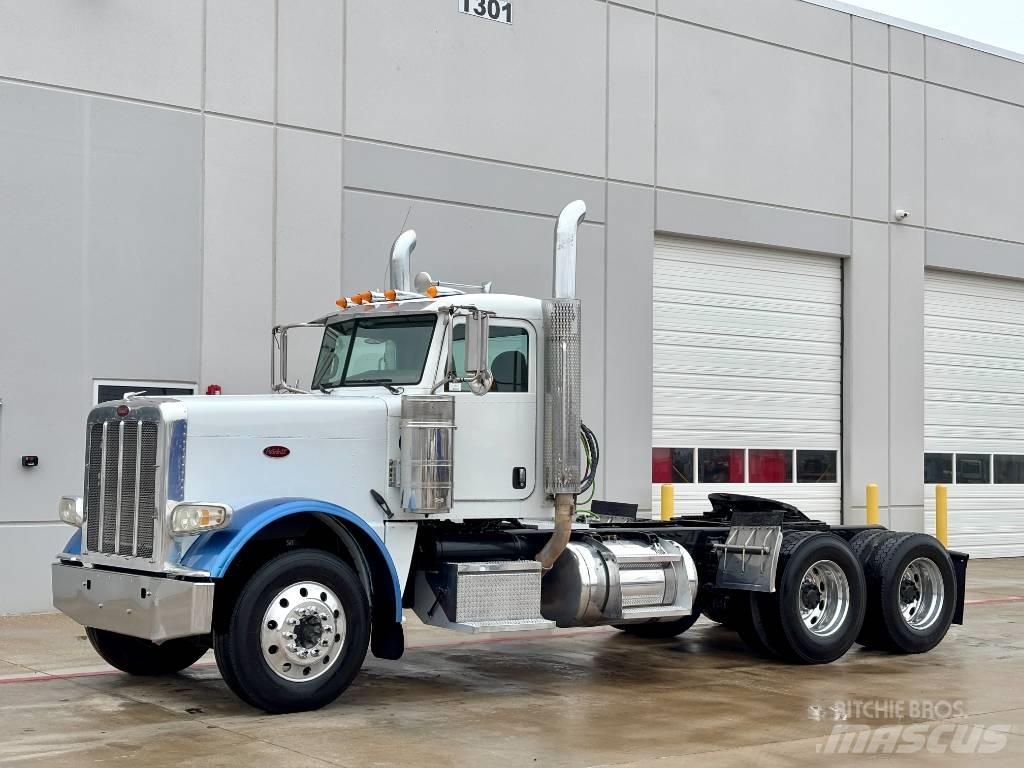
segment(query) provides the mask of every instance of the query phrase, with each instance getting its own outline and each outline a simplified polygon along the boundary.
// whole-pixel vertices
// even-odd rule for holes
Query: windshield
[[[313,389],[380,384],[412,385],[421,381],[436,321],[436,314],[377,318],[362,317],[330,324],[326,327],[313,379]]]

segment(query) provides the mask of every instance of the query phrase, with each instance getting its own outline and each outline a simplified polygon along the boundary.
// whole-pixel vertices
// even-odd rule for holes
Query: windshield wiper
[[[401,394],[404,390],[399,387],[393,386],[391,378],[380,378],[378,379],[363,379],[341,382],[331,385],[325,385],[321,384],[319,388],[322,393],[327,394],[329,390],[346,387],[365,386],[382,386],[386,388],[393,394]]]

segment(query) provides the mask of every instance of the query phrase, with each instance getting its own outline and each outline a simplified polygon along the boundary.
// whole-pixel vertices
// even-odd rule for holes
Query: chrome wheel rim
[[[808,631],[817,637],[827,637],[838,631],[845,624],[850,608],[850,586],[845,573],[839,565],[830,560],[820,560],[811,565],[805,572],[801,580],[796,599],[803,624]]]
[[[293,584],[282,590],[271,601],[265,613],[260,633],[261,649],[265,660],[270,668],[277,676],[290,682],[306,682],[314,680],[327,673],[337,662],[343,648],[346,632],[346,621],[343,608],[335,593],[325,585],[315,582],[304,581]]]
[[[929,558],[921,557],[910,562],[901,576],[899,586],[899,598],[900,610],[904,620],[911,628],[921,631],[929,629],[937,622],[941,614],[944,602],[944,592],[942,576],[937,564]]]

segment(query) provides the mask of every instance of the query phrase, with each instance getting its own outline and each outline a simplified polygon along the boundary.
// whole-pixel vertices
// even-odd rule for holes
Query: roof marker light
[[[359,305],[363,303],[363,299],[362,294],[357,294],[352,296],[350,300],[354,304]]]
[[[336,305],[341,309],[346,309],[348,306],[348,301],[344,296],[336,301]]]
[[[436,298],[438,294],[438,290],[436,286],[431,285],[427,288],[425,292],[428,297],[432,298]]]
[[[393,289],[388,289],[384,291],[384,297],[386,301],[392,302],[396,300],[397,296],[397,292]]]

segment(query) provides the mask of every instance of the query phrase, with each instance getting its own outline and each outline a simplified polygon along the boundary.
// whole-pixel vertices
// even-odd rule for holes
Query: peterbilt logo
[[[288,456],[290,453],[290,449],[284,446],[278,445],[271,445],[263,449],[264,455],[270,458],[282,458]]]

